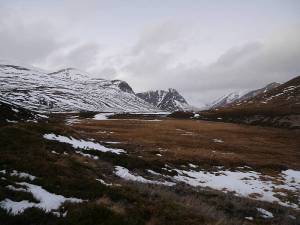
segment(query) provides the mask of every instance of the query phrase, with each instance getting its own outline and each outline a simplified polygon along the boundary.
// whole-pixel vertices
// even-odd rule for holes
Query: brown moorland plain
[[[62,214],[67,212],[66,217],[58,217],[51,213],[35,208],[29,208],[22,214],[13,216],[0,207],[0,221],[5,225],[26,224],[24,225],[39,224],[59,225],[64,224],[81,225],[104,224],[160,225],[171,224],[177,225],[186,224],[196,225],[201,224],[299,224],[299,209],[262,200],[256,190],[250,195],[240,195],[235,192],[218,189],[208,186],[194,186],[175,180],[176,176],[181,175],[176,170],[211,172],[215,178],[227,171],[247,174],[251,171],[256,171],[263,176],[270,175],[274,181],[272,185],[283,181],[276,177],[280,172],[289,168],[299,170],[299,143],[297,130],[292,130],[184,119],[174,119],[160,116],[122,115],[115,115],[113,120],[94,120],[92,114],[55,114],[46,122],[8,123],[0,127],[0,171],[8,171],[0,174],[0,202],[7,198],[17,201],[37,201],[31,193],[9,190],[10,185],[16,185],[25,179],[9,175],[13,170],[25,172],[38,177],[33,181],[26,179],[25,181],[42,187],[50,192],[68,197],[75,197],[88,200],[80,204],[63,204],[59,209]],[[45,133],[59,135],[79,143],[81,141],[97,143],[107,147],[122,149],[127,152],[119,155],[109,152],[103,152],[85,148],[78,148],[70,144],[44,138]],[[273,195],[283,202],[298,204],[299,193],[297,191],[277,190],[271,187]],[[249,181],[257,184],[265,178],[270,182],[270,176],[252,178],[248,176]],[[166,186],[155,183],[145,183],[145,178],[149,181],[174,182],[174,186]],[[258,207],[272,213],[274,217],[264,218]],[[122,176],[116,174],[116,167],[124,167]],[[149,173],[150,169],[158,174]],[[191,163],[198,167],[190,167]],[[228,176],[228,181],[233,177]],[[267,185],[262,187],[271,188]]]
[[[162,162],[169,162],[173,164],[179,164],[185,162],[197,162],[203,164],[203,166],[216,165],[221,165],[226,167],[239,166],[250,166],[259,169],[283,169],[288,168],[300,170],[300,134],[299,130],[293,130],[226,123],[195,120],[178,119],[148,120],[131,119],[129,120],[108,120],[98,121],[88,119],[73,125],[76,130],[87,137],[92,137],[98,140],[120,142],[119,146],[125,146],[128,151],[132,154],[140,155],[145,158]]]

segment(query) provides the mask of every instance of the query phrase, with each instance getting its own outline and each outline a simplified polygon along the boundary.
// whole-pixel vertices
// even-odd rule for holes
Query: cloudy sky
[[[229,92],[262,87],[272,81],[283,82],[300,74],[300,1],[296,0],[205,0],[91,0],[0,0],[0,58],[33,65],[51,71],[67,67],[74,67],[88,72],[96,77],[126,80],[136,92],[172,87],[178,89],[193,105],[202,106]]]

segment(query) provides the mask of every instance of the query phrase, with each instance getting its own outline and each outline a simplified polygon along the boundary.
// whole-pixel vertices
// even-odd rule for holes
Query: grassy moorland
[[[4,179],[0,179],[0,201],[8,198],[15,201],[27,200],[33,202],[37,200],[30,193],[10,190],[7,186],[16,184],[16,182],[25,181],[38,185],[50,192],[68,197],[74,197],[86,200],[82,203],[65,203],[59,210],[67,213],[65,217],[60,217],[36,208],[30,208],[18,215],[12,215],[0,208],[0,225],[25,224],[122,224],[198,224],[299,224],[299,210],[252,198],[239,197],[233,193],[179,183],[171,187],[123,180],[114,173],[115,166],[122,166],[148,179],[155,179],[145,171],[149,169],[170,177],[177,174],[174,170],[164,171],[166,164],[170,167],[177,168],[190,163],[198,165],[207,171],[214,170],[216,166],[221,166],[225,169],[229,169],[246,166],[269,175],[276,174],[282,170],[289,169],[300,170],[299,131],[232,124],[200,121],[146,117],[145,121],[135,116],[127,120],[107,120],[99,121],[81,117],[74,123],[66,124],[65,115],[57,115],[47,123],[23,123],[7,124],[0,127],[0,170],[12,171],[16,170],[28,173],[38,177],[33,181],[23,178],[1,175]],[[127,153],[118,155],[108,152],[104,153],[96,150],[84,151],[99,158],[97,160],[78,154],[70,144],[45,139],[42,135],[51,133],[102,143],[106,147],[125,149]],[[263,208],[273,213],[274,217],[266,219],[260,215],[256,208]],[[297,196],[285,196],[297,203]],[[103,184],[95,179],[100,179],[111,185]],[[148,119],[158,119],[153,122]],[[249,216],[253,219],[244,219]]]

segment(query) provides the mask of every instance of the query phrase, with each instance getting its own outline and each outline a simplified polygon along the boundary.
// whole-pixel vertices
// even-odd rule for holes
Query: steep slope
[[[233,103],[241,103],[241,102],[254,97],[258,95],[266,92],[270,90],[279,86],[281,84],[279,83],[274,82],[272,83],[271,83],[262,88],[254,90],[247,92],[243,91],[237,92],[233,92],[223,96],[215,101],[211,104],[207,108],[214,109],[222,107],[226,107]]]
[[[251,98],[241,101],[232,103],[222,108],[209,110],[200,112],[201,118],[206,119],[225,121],[238,122],[252,124],[256,124],[295,128],[300,128],[300,76],[299,76],[281,85],[261,93]]]
[[[267,111],[272,112],[276,114],[280,113],[283,114],[300,113],[300,76],[299,76],[283,84],[276,87],[263,92],[251,98],[241,101],[237,103],[234,103],[229,107],[234,108],[248,108]]]
[[[243,96],[243,92],[233,92],[223,96],[215,101],[211,104],[210,104],[208,108],[213,109],[226,106],[227,105],[233,102],[238,100],[239,99]]]
[[[163,90],[150,91],[139,93],[137,93],[137,96],[149,103],[153,105],[162,110],[171,111],[183,111],[192,109],[192,108],[187,102],[182,95],[179,94],[177,90],[170,88],[167,91]]]
[[[132,111],[155,111],[157,109],[136,96],[131,88],[125,81],[97,79],[90,78],[90,75],[79,70],[69,68],[61,70],[48,74],[43,71],[34,68],[1,63],[0,66],[0,91],[2,98],[31,110],[51,112],[74,111],[105,111],[109,112]]]
[[[271,90],[281,85],[280,83],[274,82],[272,83],[271,83],[260,89],[254,90],[249,92],[242,96],[236,101],[234,102],[241,102],[254,97],[263,93],[267,93],[266,92]]]

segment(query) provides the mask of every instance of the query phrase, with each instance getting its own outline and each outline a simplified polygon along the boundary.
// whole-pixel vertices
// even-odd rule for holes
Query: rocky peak
[[[166,90],[147,91],[147,92],[138,93],[137,96],[141,98],[147,102],[159,108],[160,109],[168,111],[183,111],[187,110],[191,108],[187,102],[182,95],[180,95],[178,91],[176,89],[170,88]]]

